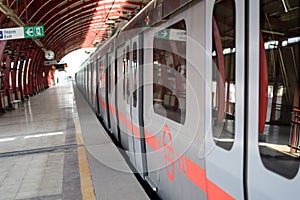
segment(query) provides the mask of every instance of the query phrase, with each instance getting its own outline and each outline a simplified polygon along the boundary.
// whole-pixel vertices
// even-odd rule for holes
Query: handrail
[[[300,150],[299,143],[299,138],[300,130],[299,132],[300,118],[300,109],[298,108],[293,108],[293,113],[291,121],[291,128],[290,133],[289,142],[288,146],[291,147],[291,153],[295,153],[297,151],[295,150]]]

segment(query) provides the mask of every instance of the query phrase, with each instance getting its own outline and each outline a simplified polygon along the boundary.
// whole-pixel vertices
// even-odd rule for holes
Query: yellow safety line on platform
[[[77,151],[78,151],[79,170],[80,172],[81,189],[82,197],[83,200],[95,200],[95,195],[89,167],[88,158],[87,160],[86,150],[84,146],[80,146]],[[76,141],[78,145],[83,145],[83,140],[81,132],[81,129],[78,118],[78,115],[74,113],[74,119],[76,134]]]
[[[83,147],[79,147],[78,150],[78,154],[80,173],[81,187],[82,199],[85,200],[95,200],[95,195],[90,173],[89,166],[86,154],[85,148]]]

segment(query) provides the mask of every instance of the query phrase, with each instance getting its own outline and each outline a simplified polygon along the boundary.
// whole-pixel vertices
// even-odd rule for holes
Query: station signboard
[[[25,26],[24,29],[24,34],[25,38],[31,38],[44,37],[44,26],[42,25],[38,26]]]
[[[55,60],[50,60],[48,61],[44,61],[44,65],[46,66],[50,66],[58,64],[57,63],[57,61]]]
[[[7,40],[16,39],[20,39],[24,38],[24,31],[23,27],[19,27],[15,28],[10,28],[0,29],[0,40]]]
[[[8,28],[0,29],[0,40],[9,40],[18,39],[29,38],[33,38],[44,37],[44,26],[42,25],[38,25],[40,26],[28,26],[22,27]]]

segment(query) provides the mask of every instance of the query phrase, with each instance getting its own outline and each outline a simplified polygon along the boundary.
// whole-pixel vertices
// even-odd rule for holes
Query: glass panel
[[[108,92],[110,95],[113,86],[112,81],[113,81],[112,78],[112,71],[111,67],[112,68],[111,58],[109,55],[108,60],[108,78],[107,76],[108,80],[107,83],[108,81]]]
[[[95,88],[94,85],[94,64],[92,63],[90,67],[91,67],[91,101],[93,106],[94,104],[94,93],[95,95],[94,88]]]
[[[299,9],[300,5],[299,1],[291,1],[283,0],[279,1],[271,0],[260,0],[260,42],[258,51],[260,52],[260,80],[259,89],[260,93],[259,100],[259,148],[262,161],[266,168],[282,176],[290,179],[296,176],[299,169],[299,154],[300,102],[300,83],[299,76],[300,72],[299,53],[300,31],[299,26],[300,22]]]
[[[154,112],[184,125],[186,110],[186,34],[186,25],[184,20],[182,20],[177,23],[156,33],[154,37],[153,48],[153,104]]]
[[[221,1],[217,1],[214,6],[212,24],[212,45],[213,49],[212,56],[213,63],[212,70],[212,130],[215,142],[219,146],[227,150],[231,149],[234,141],[235,127],[235,93],[236,95],[235,87],[236,83],[235,78],[235,37],[236,32],[235,21],[235,5],[233,0],[225,0]]]
[[[123,68],[122,66],[123,81],[123,100],[125,100],[126,92],[126,84],[127,68],[127,61],[125,57],[125,48],[123,52],[122,60],[123,66],[122,64]]]
[[[132,64],[131,68],[132,67],[133,83],[133,106],[136,107],[137,105],[137,67],[138,63],[136,62],[138,62],[137,57],[137,45],[136,41],[133,45],[133,57]]]
[[[105,105],[104,106],[105,98],[105,86],[106,82],[105,73],[105,68],[103,60],[101,60],[97,63],[99,63],[98,70],[99,70],[98,73],[99,92],[99,94],[98,94],[100,97],[99,104],[101,108],[102,109]],[[98,98],[99,100],[99,97]]]
[[[127,104],[129,104],[130,92],[129,78],[128,71],[129,70],[128,67],[129,67],[128,64],[130,63],[130,59],[129,46],[127,46],[126,51],[126,55],[125,68],[125,72],[126,88],[126,98]]]

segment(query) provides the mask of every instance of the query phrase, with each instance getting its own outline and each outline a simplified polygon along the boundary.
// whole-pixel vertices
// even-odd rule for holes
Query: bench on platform
[[[20,107],[21,101],[22,100],[14,100],[10,103],[12,104],[12,108],[16,110],[17,109]]]

